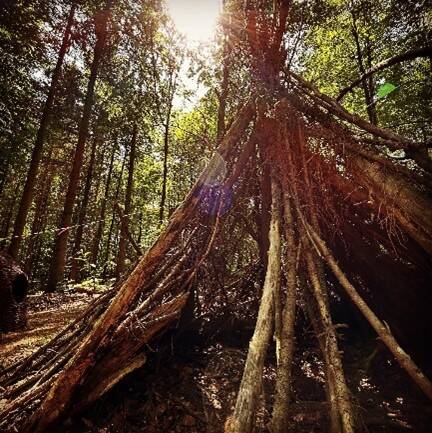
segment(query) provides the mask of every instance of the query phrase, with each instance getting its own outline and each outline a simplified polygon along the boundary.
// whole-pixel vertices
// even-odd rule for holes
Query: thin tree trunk
[[[373,89],[371,85],[373,83],[364,79],[360,82],[364,92],[367,113],[370,122],[374,125],[378,124],[377,116],[375,107],[376,105],[374,98]],[[363,55],[358,31],[356,23],[356,19],[354,13],[352,13],[353,21],[352,32],[354,39],[356,47],[357,58],[357,62],[360,74],[362,76],[365,74],[366,70],[364,66]]]
[[[31,234],[39,233],[45,226],[46,217],[48,213],[48,209],[49,197],[52,183],[57,171],[54,167],[53,158],[54,145],[51,148],[48,157],[49,161],[45,171],[44,180],[43,184],[36,199],[34,216],[31,228]],[[40,251],[40,240],[38,235],[30,237],[26,250],[25,271],[30,278],[33,270],[33,263],[35,263]]]
[[[102,238],[106,212],[107,202],[109,195],[111,184],[111,180],[116,150],[117,141],[115,139],[115,143],[112,147],[112,151],[104,191],[104,195],[102,199],[102,204],[100,210],[96,232],[93,243],[92,250],[91,263],[96,265],[97,263],[99,252],[100,242]]]
[[[226,13],[226,0],[223,1],[224,14],[222,23],[223,33],[225,34],[223,44],[223,51],[222,78],[220,92],[218,92],[218,96],[219,102],[217,120],[217,142],[220,142],[225,132],[226,103],[227,103],[229,81],[230,59],[230,42],[229,37],[230,31],[227,30],[226,19],[231,23],[231,15]]]
[[[77,255],[79,254],[84,231],[84,226],[87,215],[87,209],[90,197],[90,192],[92,183],[94,166],[96,157],[96,152],[99,140],[98,133],[96,132],[93,140],[89,164],[85,182],[82,201],[80,205],[78,221],[72,254],[72,262],[71,266],[70,279],[74,281],[79,281],[80,277],[80,264]]]
[[[27,175],[19,207],[14,226],[13,237],[9,246],[8,252],[13,258],[17,258],[21,244],[23,232],[26,224],[28,212],[32,202],[34,194],[34,189],[37,176],[42,155],[43,147],[45,141],[50,120],[52,107],[55,93],[60,78],[63,61],[70,42],[70,35],[76,7],[75,0],[70,9],[64,34],[57,61],[53,74],[49,90],[43,111],[36,139],[31,158],[30,166]]]
[[[15,187],[15,192],[10,199],[7,200],[7,206],[4,207],[4,209],[8,209],[4,218],[3,219],[3,237],[8,237],[12,222],[15,208],[17,201],[18,193],[20,184],[18,182]]]
[[[124,214],[123,211],[117,202],[115,203],[114,204],[114,209],[117,213],[121,222],[121,224],[124,229],[125,234],[130,243],[137,254],[140,256],[142,255],[142,251],[140,247],[138,242],[134,239],[132,234],[130,231],[127,218]]]
[[[323,355],[325,370],[325,387],[326,397],[329,407],[330,422],[329,429],[329,433],[341,433],[341,428],[338,405],[337,404],[337,393],[334,379],[326,348],[325,331],[318,313],[316,303],[306,284],[305,278],[302,274],[299,279],[300,288],[304,298],[304,302],[306,311],[315,333],[321,352]]]
[[[111,217],[111,221],[106,242],[104,264],[103,272],[102,274],[104,279],[106,277],[108,269],[108,265],[111,249],[111,242],[113,234],[115,221],[116,220],[114,212],[114,205]],[[120,191],[122,184],[123,175],[125,168],[127,156],[127,153],[125,152],[122,163],[119,176],[117,182],[116,190],[113,199],[113,203],[117,202],[119,197]]]
[[[227,421],[225,427],[225,433],[250,433],[254,427],[257,404],[262,388],[262,375],[265,359],[273,328],[274,304],[274,297],[280,282],[280,254],[281,246],[280,223],[280,190],[276,180],[272,178],[272,193],[271,220],[269,234],[270,244],[268,254],[268,262],[267,269],[261,301],[254,333],[249,345],[248,353],[233,415]]]
[[[166,197],[167,187],[168,167],[169,145],[170,124],[171,120],[172,105],[174,93],[174,69],[170,73],[170,77],[168,91],[168,97],[169,97],[167,113],[165,121],[164,130],[164,150],[163,169],[162,186],[160,206],[159,220],[162,225],[164,218]]]
[[[138,129],[136,122],[133,127],[129,159],[128,178],[125,197],[124,216],[120,222],[120,236],[117,260],[116,274],[117,278],[121,276],[124,271],[125,266],[126,248],[126,244],[129,218],[131,213],[132,207],[133,179],[136,150],[136,145]]]
[[[69,177],[69,183],[64,203],[64,206],[57,233],[53,250],[53,256],[48,281],[46,287],[46,291],[51,292],[55,291],[57,286],[63,277],[66,261],[68,236],[72,218],[73,208],[75,203],[88,132],[88,128],[93,104],[95,85],[99,68],[103,55],[108,32],[108,23],[110,14],[110,10],[113,0],[107,0],[106,6],[104,10],[98,13],[95,24],[97,38],[94,50],[94,54],[84,107],[79,129],[78,141],[73,160],[72,170]]]

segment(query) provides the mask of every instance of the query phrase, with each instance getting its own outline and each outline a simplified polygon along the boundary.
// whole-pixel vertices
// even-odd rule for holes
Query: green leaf
[[[384,98],[396,89],[396,86],[393,84],[389,82],[387,82],[379,86],[377,93],[377,97],[380,98]]]

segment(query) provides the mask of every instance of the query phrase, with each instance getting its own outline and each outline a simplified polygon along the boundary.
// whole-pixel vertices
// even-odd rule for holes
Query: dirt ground
[[[62,431],[72,433],[223,433],[223,424],[234,408],[236,393],[240,382],[247,349],[244,344],[233,347],[221,341],[199,346],[189,346],[173,343],[166,346],[163,353],[151,348],[151,354],[148,364],[128,377],[84,413],[73,419],[67,419]],[[361,431],[372,433],[432,433],[432,407],[374,338],[369,341],[358,341],[345,348],[345,365],[350,388],[353,392],[354,404],[358,417],[358,425]],[[38,293],[29,297],[29,327],[26,331],[2,335],[0,343],[0,360],[4,367],[23,358],[45,343],[81,312],[96,295],[69,292],[52,294]],[[328,409],[325,402],[323,365],[317,350],[312,345],[297,352],[294,370],[294,391],[290,414],[294,433],[326,433],[328,423]],[[275,377],[274,363],[271,356],[266,366],[262,396],[259,403],[256,432],[268,432],[266,426],[270,418]]]
[[[81,293],[70,290],[70,291],[48,294],[44,292],[39,292],[29,295],[28,300],[28,326],[26,330],[4,334],[0,333],[0,365],[5,367],[26,357],[38,348],[46,343],[83,311],[93,299],[97,296],[90,293]]]

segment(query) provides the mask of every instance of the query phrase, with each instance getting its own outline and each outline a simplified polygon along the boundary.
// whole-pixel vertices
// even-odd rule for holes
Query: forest
[[[432,4],[427,0],[4,0],[0,2],[0,433],[431,433],[432,429],[432,157]]]

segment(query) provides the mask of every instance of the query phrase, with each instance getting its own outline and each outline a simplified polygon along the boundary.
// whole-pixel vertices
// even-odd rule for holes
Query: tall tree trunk
[[[8,252],[13,258],[17,258],[21,244],[24,228],[26,224],[28,212],[33,199],[35,184],[42,155],[43,147],[48,129],[55,92],[60,78],[63,61],[69,45],[71,29],[73,22],[76,6],[75,0],[70,9],[64,34],[56,65],[53,74],[49,90],[43,111],[36,139],[31,158],[30,166],[27,175],[19,207],[14,226],[13,237],[9,246]]]
[[[99,66],[101,62],[108,33],[107,29],[110,11],[113,0],[107,0],[106,8],[98,13],[95,19],[95,25],[97,38],[94,50],[94,54],[84,107],[79,129],[79,133],[77,145],[74,156],[72,170],[70,174],[68,187],[66,195],[63,209],[53,250],[53,256],[48,281],[46,287],[46,291],[51,292],[55,291],[58,284],[61,280],[63,276],[66,263],[68,232],[69,226],[71,225],[73,209],[75,202],[88,132],[88,128],[93,104],[94,92]]]
[[[268,347],[273,330],[274,298],[280,283],[280,253],[281,247],[280,224],[280,190],[276,180],[272,178],[272,193],[271,220],[269,234],[270,244],[268,254],[268,263],[262,296],[254,333],[249,345],[248,353],[233,415],[227,421],[225,427],[225,433],[250,433],[254,427],[257,403],[262,389],[262,372]]]
[[[170,124],[171,120],[172,106],[175,85],[174,84],[174,69],[170,73],[170,78],[169,82],[168,95],[169,98],[167,111],[164,128],[164,148],[163,171],[162,186],[159,218],[161,225],[164,219],[167,186],[168,168],[169,144]]]
[[[231,15],[226,12],[226,0],[223,1],[224,13],[222,24],[223,32],[224,33],[223,50],[222,79],[220,88],[220,92],[218,92],[218,97],[219,101],[217,121],[217,142],[220,142],[225,132],[226,105],[228,94],[230,59],[230,43],[229,36],[230,32],[227,28],[227,21],[231,24]]]
[[[80,277],[80,265],[77,256],[80,251],[81,245],[87,213],[87,209],[90,197],[90,192],[92,183],[93,173],[96,156],[96,151],[99,140],[97,131],[93,140],[90,159],[84,187],[82,203],[80,205],[78,221],[72,254],[72,259],[70,279],[74,281],[79,281]]]
[[[43,184],[35,200],[35,210],[31,230],[31,234],[39,233],[45,226],[49,208],[49,197],[52,183],[57,171],[53,159],[54,146],[51,146],[48,157],[49,161],[45,170]],[[34,263],[35,263],[40,251],[40,244],[41,244],[38,234],[30,238],[27,244],[25,258],[25,271],[30,278],[32,273]]]
[[[102,203],[100,210],[96,232],[93,243],[92,249],[91,262],[96,265],[99,253],[100,242],[102,238],[106,212],[107,202],[109,195],[111,184],[111,180],[117,144],[117,140],[115,140],[115,143],[112,147],[112,151],[107,175]]]
[[[373,81],[371,76],[367,79],[363,79],[361,84],[363,89],[368,117],[370,122],[374,125],[378,124],[376,109],[376,103],[374,100],[374,96]],[[356,55],[360,76],[364,75],[366,71],[364,64],[364,60],[361,46],[359,33],[357,28],[356,19],[354,12],[352,12],[353,22],[352,29],[352,33],[354,38],[356,49]],[[370,44],[368,40],[368,51],[367,55],[369,60],[371,60]]]
[[[6,239],[9,235],[9,231],[11,227],[14,212],[17,201],[18,193],[20,184],[17,182],[14,189],[15,189],[15,193],[11,197],[7,199],[7,205],[4,206],[5,211],[6,209],[5,215],[2,219],[3,221],[2,236]],[[5,200],[3,200],[4,204]]]
[[[106,278],[108,270],[108,264],[110,256],[111,248],[111,242],[114,229],[114,226],[116,218],[114,210],[114,205],[112,211],[111,221],[106,241],[105,251],[103,272],[102,274],[103,278]],[[123,158],[119,176],[117,180],[117,184],[115,193],[113,199],[113,203],[117,202],[119,197],[120,191],[122,184],[123,175],[125,168],[127,156],[126,151]]]
[[[125,197],[124,216],[121,220],[120,225],[120,236],[117,260],[116,274],[117,278],[121,276],[124,271],[125,264],[127,235],[129,219],[131,213],[132,207],[133,180],[136,151],[136,143],[138,130],[137,123],[135,122],[132,135],[130,151],[128,173],[128,178]]]

